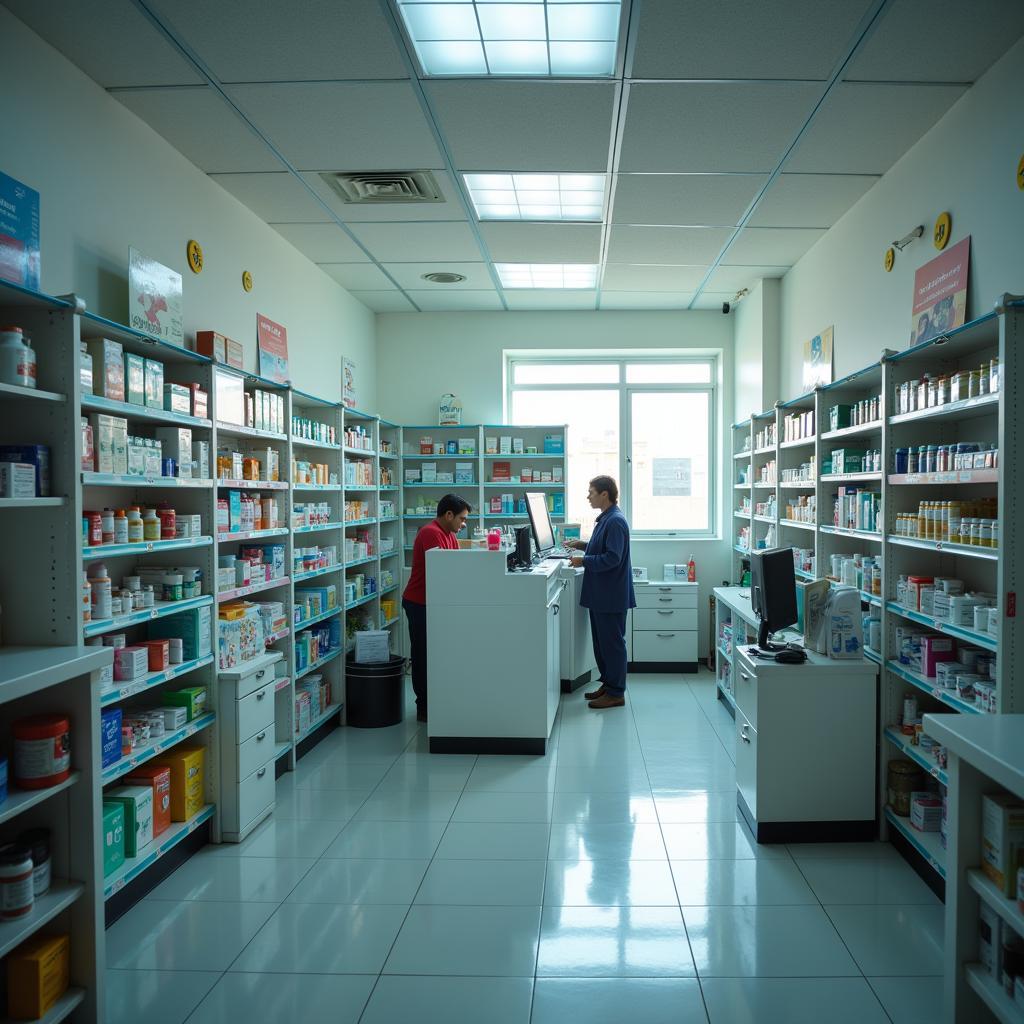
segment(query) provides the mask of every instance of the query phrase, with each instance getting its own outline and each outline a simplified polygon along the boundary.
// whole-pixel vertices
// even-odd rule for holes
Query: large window
[[[507,414],[512,425],[568,423],[567,478],[567,517],[570,522],[583,522],[585,534],[595,517],[586,500],[589,479],[607,473],[620,481],[620,501],[635,534],[705,537],[714,533],[714,439],[716,366],[713,358],[666,360],[643,359],[543,358],[511,356],[507,366]]]

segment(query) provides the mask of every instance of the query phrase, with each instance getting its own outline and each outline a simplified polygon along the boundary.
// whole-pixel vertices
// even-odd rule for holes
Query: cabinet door
[[[757,706],[758,679],[756,674],[751,668],[742,655],[734,655],[735,678],[734,683],[734,696],[739,709],[754,728],[758,727]]]
[[[736,772],[737,788],[755,819],[757,818],[757,731],[738,710],[735,718],[736,736]]]
[[[560,607],[560,602],[556,601],[547,609],[546,637],[547,651],[547,734],[549,735],[560,697],[561,688],[560,655],[560,619],[565,610]]]

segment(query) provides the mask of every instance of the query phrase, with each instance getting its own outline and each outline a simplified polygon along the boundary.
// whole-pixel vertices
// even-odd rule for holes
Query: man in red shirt
[[[411,654],[412,681],[417,705],[417,721],[427,721],[427,641],[425,553],[432,548],[458,549],[457,535],[462,529],[471,510],[471,505],[459,495],[447,494],[439,500],[435,519],[420,529],[415,540],[411,574],[402,599],[409,630]]]

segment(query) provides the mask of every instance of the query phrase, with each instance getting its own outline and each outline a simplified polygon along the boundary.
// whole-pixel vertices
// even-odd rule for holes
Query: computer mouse
[[[775,659],[777,663],[788,664],[801,664],[807,661],[806,651],[800,648],[792,645],[776,653]]]

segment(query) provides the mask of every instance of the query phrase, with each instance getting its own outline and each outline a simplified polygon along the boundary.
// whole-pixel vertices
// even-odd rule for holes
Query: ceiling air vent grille
[[[431,171],[414,171],[340,172],[326,172],[321,174],[322,179],[341,197],[344,203],[366,205],[444,202],[444,197]]]

